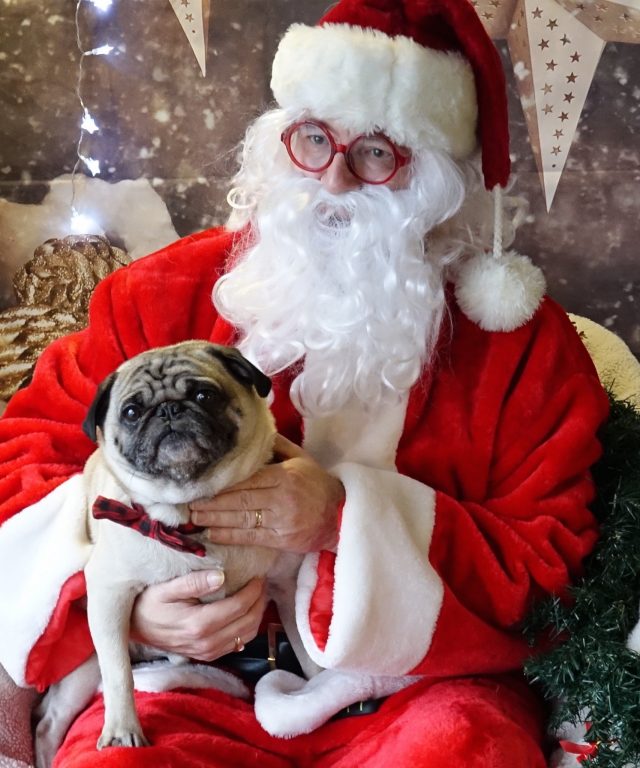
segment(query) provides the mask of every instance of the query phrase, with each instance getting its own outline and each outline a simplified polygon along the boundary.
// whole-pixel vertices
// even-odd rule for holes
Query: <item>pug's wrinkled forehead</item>
[[[213,384],[224,389],[223,382],[225,377],[224,366],[210,356],[201,359],[192,348],[187,355],[177,349],[174,354],[158,354],[151,351],[122,366],[115,381],[114,395],[130,397],[134,392],[148,404],[168,399],[183,399],[193,387],[203,383]]]
[[[137,381],[136,374],[144,381],[153,400],[153,395],[164,388],[164,393],[173,388],[177,396],[183,395],[191,377],[202,377],[221,383],[225,378],[225,373],[231,376],[246,389],[254,388],[260,397],[266,397],[271,389],[271,380],[234,348],[203,341],[191,340],[174,345],[149,350],[122,364],[117,372],[117,380],[130,390]]]

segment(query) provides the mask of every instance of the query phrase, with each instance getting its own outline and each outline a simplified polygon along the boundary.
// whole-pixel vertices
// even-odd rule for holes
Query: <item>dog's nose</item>
[[[156,413],[161,417],[169,419],[175,418],[183,412],[183,403],[179,401],[166,401],[157,405]]]

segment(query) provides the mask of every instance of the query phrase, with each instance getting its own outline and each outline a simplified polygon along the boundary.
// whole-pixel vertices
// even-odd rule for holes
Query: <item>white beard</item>
[[[336,196],[326,193],[320,183],[288,168],[276,174],[271,170],[268,193],[253,195],[250,242],[238,245],[233,268],[216,285],[213,298],[217,309],[240,330],[239,349],[270,376],[292,365],[304,363],[293,384],[291,396],[298,409],[307,416],[333,413],[355,397],[371,406],[396,400],[408,391],[433,353],[445,306],[442,271],[445,258],[436,263],[425,256],[424,235],[458,208],[464,196],[463,181],[445,173],[456,167],[436,159],[423,177],[429,185],[412,182],[410,188],[394,192],[383,186],[364,185],[361,189]]]

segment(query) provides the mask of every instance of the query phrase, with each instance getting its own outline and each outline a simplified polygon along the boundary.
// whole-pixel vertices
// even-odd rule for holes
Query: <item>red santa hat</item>
[[[278,104],[329,121],[334,120],[356,133],[381,131],[398,144],[416,150],[432,148],[444,151],[457,161],[468,158],[480,147],[485,187],[497,192],[494,252],[469,259],[458,270],[455,293],[462,308],[470,318],[488,330],[512,330],[531,318],[544,293],[544,278],[525,256],[502,252],[499,190],[507,184],[510,171],[507,101],[505,81],[500,57],[469,0],[339,0],[320,20],[317,26],[294,25],[285,33],[274,58],[271,86]]]

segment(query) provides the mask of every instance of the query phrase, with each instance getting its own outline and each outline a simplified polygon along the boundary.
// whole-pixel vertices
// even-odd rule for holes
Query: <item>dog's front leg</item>
[[[128,646],[130,616],[134,600],[139,590],[133,585],[95,583],[88,579],[88,616],[91,633],[97,653],[103,684],[105,712],[105,720],[103,730],[97,744],[98,749],[110,746],[145,746],[149,743],[144,736],[136,711],[133,690],[133,678]]]

